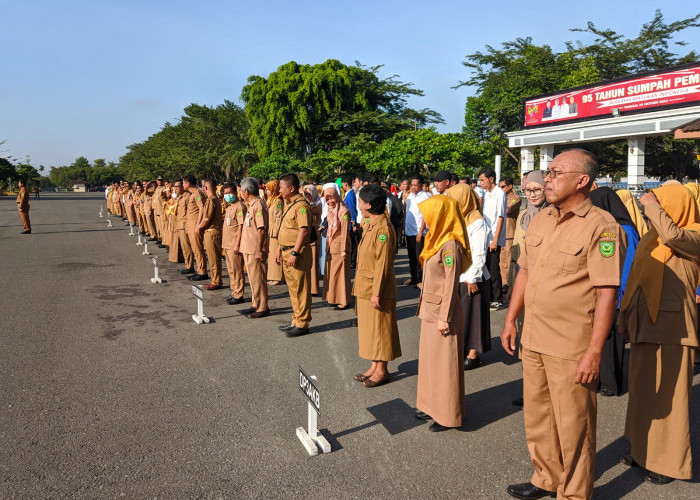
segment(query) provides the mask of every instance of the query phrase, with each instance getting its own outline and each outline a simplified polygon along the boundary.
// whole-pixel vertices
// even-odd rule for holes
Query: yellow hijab
[[[478,196],[471,187],[464,184],[456,184],[456,185],[446,190],[445,194],[455,200],[459,207],[467,227],[476,220],[483,218],[480,207],[479,199]]]
[[[419,258],[420,262],[424,266],[426,261],[438,252],[445,243],[454,240],[462,247],[463,255],[460,273],[464,273],[471,264],[471,254],[464,219],[457,203],[454,199],[444,195],[434,195],[420,203],[418,207],[429,230],[424,239],[424,246]]]
[[[700,208],[700,185],[697,183],[689,183],[684,185],[684,187],[688,189],[691,193],[692,196]]]
[[[625,293],[622,300],[621,309],[626,309],[637,289],[641,287],[647,302],[650,317],[654,323],[657,318],[662,293],[663,277],[665,264],[673,255],[673,251],[661,242],[656,230],[652,226],[637,246]],[[700,232],[700,210],[694,201],[689,190],[679,184],[671,184],[652,190],[662,208],[679,228]]]
[[[643,217],[636,201],[629,190],[625,189],[620,189],[615,192],[623,202],[631,218],[634,223],[640,237],[644,236],[648,230],[647,224]]]

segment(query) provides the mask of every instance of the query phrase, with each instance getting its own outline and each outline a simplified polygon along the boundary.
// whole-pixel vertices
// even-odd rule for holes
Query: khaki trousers
[[[20,218],[23,225],[24,231],[31,231],[31,226],[29,217],[28,213],[28,209],[23,211],[19,211]]]
[[[687,480],[692,478],[692,458],[690,442],[689,401],[693,378],[694,364],[694,347],[678,345],[661,345],[645,343],[632,343],[630,347],[629,378],[629,396],[625,430],[625,435],[631,443],[631,455],[638,464],[648,470],[674,478]]]
[[[292,319],[292,323],[299,328],[307,328],[311,319],[311,278],[312,256],[311,248],[307,245],[303,249],[297,259],[294,267],[288,267],[287,261],[291,254],[291,249],[282,250],[282,266],[285,279],[288,286],[293,313]]]
[[[216,229],[208,229],[204,231],[204,246],[208,258],[210,270],[211,282],[212,285],[220,286],[222,282],[221,277],[222,241],[222,235],[220,230]]]
[[[575,384],[577,361],[566,360],[537,353],[522,347],[524,412],[525,428],[528,447],[535,470],[531,480],[531,484],[548,491],[557,491],[557,499],[588,500],[592,497],[593,489],[596,445],[597,403],[596,396],[597,380],[592,384]]]
[[[193,228],[187,228],[187,231],[191,248],[194,255],[194,259],[196,263],[196,272],[200,275],[207,275],[207,266],[204,253],[203,242],[203,237],[200,232]]]
[[[156,238],[157,240],[157,235],[155,227],[155,222],[154,215],[152,211],[146,213],[145,217],[148,229],[148,233],[151,238]]]
[[[192,249],[189,242],[189,237],[185,229],[178,229],[177,232],[179,244],[182,251],[185,264],[185,268],[192,269],[194,265],[193,258],[193,254]]]
[[[162,223],[163,218],[161,215],[157,214],[154,213],[155,225],[155,229],[157,237],[158,240],[162,241],[163,226]]]
[[[268,302],[268,289],[266,276],[267,272],[266,265],[266,260],[265,256],[262,260],[257,259],[254,254],[243,254],[246,269],[251,288],[251,292],[252,306],[256,312],[262,312],[269,309]]]
[[[230,280],[231,295],[236,298],[241,298],[244,294],[245,282],[244,269],[243,271],[244,261],[243,254],[239,253],[235,253],[232,249],[225,249],[224,253],[226,260],[226,264]]]

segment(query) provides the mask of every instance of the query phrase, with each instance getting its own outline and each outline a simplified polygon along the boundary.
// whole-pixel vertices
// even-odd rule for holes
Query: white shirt
[[[459,282],[474,283],[489,280],[490,276],[486,262],[486,258],[488,251],[488,243],[491,238],[490,231],[484,219],[480,218],[470,224],[467,228],[467,232],[471,253],[472,263],[465,273],[460,274]]]
[[[421,190],[418,194],[410,193],[406,202],[407,206],[405,220],[405,234],[408,236],[417,236],[420,228],[423,222],[423,217],[417,205],[431,196],[429,194]]]
[[[560,116],[564,117],[570,114],[569,107],[570,106],[566,103],[565,103],[561,105]]]
[[[496,185],[490,192],[486,191],[484,195],[483,206],[483,215],[489,228],[491,235],[488,242],[490,244],[493,238],[497,238],[497,242],[498,246],[504,247],[505,243],[506,223],[505,219],[506,215],[506,208],[507,198],[505,192]],[[501,227],[501,231],[498,235],[494,235],[499,217],[503,217],[503,222]]]
[[[483,202],[484,195],[485,191],[481,188],[479,186],[475,186],[477,187],[472,188],[476,193],[479,199]]]
[[[552,111],[552,118],[557,118],[561,116],[561,106],[557,104],[553,106]]]
[[[359,193],[359,189],[355,191],[356,199],[356,213],[357,211],[356,222],[357,224],[361,224],[363,219],[363,216],[361,211],[359,207]]]

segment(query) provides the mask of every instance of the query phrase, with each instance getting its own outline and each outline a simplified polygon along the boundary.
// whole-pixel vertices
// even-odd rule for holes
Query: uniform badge
[[[346,214],[343,215],[343,220],[347,220],[348,219],[348,215]]]
[[[262,215],[261,211],[257,211],[256,214],[257,217],[262,217]]]
[[[300,210],[301,213],[304,214],[306,213],[306,208],[304,207],[303,206]]]
[[[282,205],[280,204],[281,205],[277,205],[277,209],[280,210],[282,210]]]
[[[243,212],[239,210],[237,213],[238,216],[242,216],[243,214]]]
[[[614,233],[609,233],[605,232],[607,233],[603,233],[600,235],[600,239],[607,238],[615,238],[616,236],[616,234]]]
[[[454,257],[451,255],[446,255],[448,256],[444,256],[444,262],[447,267],[452,267],[452,266],[454,262]]]
[[[600,241],[599,244],[599,250],[601,255],[606,258],[611,257],[615,254],[615,241]]]
[[[199,196],[197,196],[196,199],[196,201],[201,201],[201,197]]]
[[[387,235],[385,234],[380,234],[378,238],[380,242],[386,242],[387,239]]]

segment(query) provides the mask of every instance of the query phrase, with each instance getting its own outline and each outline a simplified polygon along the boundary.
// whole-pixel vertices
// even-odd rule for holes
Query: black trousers
[[[361,237],[361,229],[358,224],[356,231],[350,230],[351,252],[350,260],[352,268],[354,268],[356,264],[357,254],[357,250]]]
[[[491,300],[497,302],[503,302],[502,283],[500,268],[500,257],[501,247],[498,245],[495,251],[489,251],[487,255],[487,264],[491,277],[490,281],[491,285]]]
[[[418,258],[423,248],[423,240],[418,244],[416,240],[416,236],[410,236],[406,235],[406,243],[408,254],[411,279],[414,283],[418,283],[422,281],[422,272]]]
[[[616,324],[619,311],[616,310],[611,330],[604,344],[601,357],[600,372],[599,376],[601,389],[604,388],[610,391],[615,395],[620,396],[623,391],[624,366],[625,341],[616,331]]]

